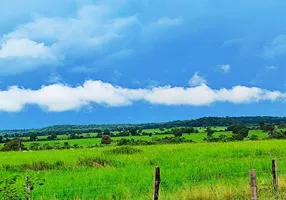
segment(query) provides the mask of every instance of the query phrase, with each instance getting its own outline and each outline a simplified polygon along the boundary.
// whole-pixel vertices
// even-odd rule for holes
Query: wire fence
[[[183,166],[178,165],[159,168],[163,171],[162,172],[160,178],[152,180],[151,172],[149,177],[144,179],[144,181],[140,180],[135,180],[131,181],[130,177],[123,178],[118,181],[110,180],[105,180],[105,183],[86,186],[86,184],[81,186],[77,185],[75,186],[71,183],[67,184],[64,188],[51,184],[46,189],[45,185],[40,187],[35,187],[29,191],[29,198],[34,199],[66,199],[70,198],[81,199],[95,199],[98,197],[102,197],[100,199],[116,199],[126,197],[123,191],[127,191],[130,195],[134,193],[141,193],[141,195],[152,195],[155,189],[156,181],[160,182],[159,183],[160,190],[163,196],[171,190],[174,192],[183,188],[189,188],[191,193],[193,188],[200,185],[201,181],[208,182],[208,180],[214,180],[207,184],[206,184],[208,191],[216,193],[216,186],[222,179],[222,182],[227,179],[235,181],[242,179],[240,183],[244,183],[245,185],[249,185],[249,170],[244,170],[232,172],[232,171],[217,171],[202,169],[203,171],[196,167],[196,171],[192,171],[192,166],[185,165]],[[255,185],[256,193],[263,195],[264,198],[275,199],[286,199],[286,168],[273,169],[273,164],[266,168],[256,170],[257,182]],[[273,191],[273,174],[274,174],[273,170],[281,177],[285,177],[285,181],[282,186],[277,192]],[[192,172],[186,175],[181,179],[177,179],[171,175],[177,172],[181,169]],[[233,185],[230,185],[230,188],[234,189]],[[200,176],[195,176],[197,172]],[[105,177],[101,177],[102,181]],[[27,184],[25,188],[29,188]],[[256,184],[259,184],[258,188]]]

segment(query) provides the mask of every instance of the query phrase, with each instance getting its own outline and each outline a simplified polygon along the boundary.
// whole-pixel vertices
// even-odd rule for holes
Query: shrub
[[[7,141],[4,145],[4,147],[0,150],[3,151],[19,151],[21,147],[22,151],[24,148],[24,144],[21,142],[18,141],[20,140],[10,140],[12,141]]]
[[[101,144],[110,144],[111,142],[112,141],[110,136],[108,135],[103,135],[102,137]]]
[[[251,140],[259,140],[259,137],[256,135],[252,135],[248,138]]]
[[[275,131],[277,132],[273,132],[275,133],[269,135],[269,138],[272,139],[285,139],[286,137],[286,132],[281,131],[279,132]]]
[[[139,149],[127,146],[123,146],[125,147],[121,147],[114,149],[106,151],[105,152],[105,153],[110,154],[133,154],[142,153],[143,151]]]
[[[26,164],[16,165],[2,165],[2,168],[6,170],[13,171],[21,171],[26,170],[37,171],[52,170],[56,169],[60,169],[64,166],[64,162],[62,161],[57,161],[54,163],[50,163],[43,161],[38,161],[40,162],[24,163]]]
[[[249,128],[244,125],[240,124],[235,124],[230,126],[225,130],[230,131],[232,131],[233,134],[238,134],[244,136],[242,137],[247,137],[249,132]]]
[[[113,160],[109,160],[102,158],[96,157],[94,158],[90,157],[86,157],[88,158],[82,158],[78,159],[77,164],[77,165],[81,166],[94,167],[100,167],[113,166],[117,167],[116,166],[122,165],[119,161],[117,162]]]
[[[41,150],[42,149],[40,144],[38,143],[32,143],[29,148],[29,150]]]

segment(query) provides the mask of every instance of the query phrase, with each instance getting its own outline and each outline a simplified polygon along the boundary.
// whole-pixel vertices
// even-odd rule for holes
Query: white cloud
[[[230,69],[231,69],[231,65],[227,64],[225,65],[221,65],[219,66],[220,70],[224,73],[229,73]]]
[[[49,58],[53,58],[52,54],[49,48],[43,43],[37,43],[27,38],[24,38],[20,39],[10,39],[1,45],[0,54],[0,59],[2,59],[12,57],[28,57],[36,59],[37,58],[44,59]]]
[[[74,66],[76,67],[72,67],[69,71],[75,73],[95,73],[97,70],[98,69],[90,67],[82,66]]]
[[[51,73],[46,81],[48,83],[56,83],[61,81],[62,79],[61,75],[60,75],[56,73]]]
[[[179,18],[177,18],[163,17],[158,19],[152,23],[151,22],[151,26],[166,27],[170,27],[177,26],[182,24],[182,20]]]
[[[286,35],[278,35],[278,36],[274,38],[272,42],[265,46],[262,55],[267,58],[271,58],[273,59],[277,57],[284,56],[286,55]]]
[[[31,58],[28,62],[22,62],[22,66],[20,69],[16,61],[10,60],[8,64],[14,68],[12,65],[16,65],[18,69],[16,73],[24,72],[32,69],[44,67],[38,59],[48,58],[52,57],[61,63],[78,63],[78,60],[83,60],[94,65],[105,65],[114,61],[122,60],[133,55],[136,50],[133,49],[142,38],[149,38],[145,41],[150,41],[150,35],[156,35],[153,39],[160,39],[158,35],[163,34],[167,27],[174,27],[181,24],[181,19],[165,17],[157,19],[152,21],[153,17],[147,21],[141,22],[138,13],[121,16],[117,13],[120,7],[118,2],[116,6],[109,1],[99,1],[92,5],[84,5],[79,7],[76,13],[71,13],[69,17],[55,17],[36,15],[30,22],[18,25],[14,30],[5,34],[0,39],[0,46],[2,43],[2,48],[0,56],[7,63],[10,57],[26,59]],[[152,30],[149,34],[145,34],[149,26]],[[122,6],[126,3],[122,1]],[[10,74],[14,71],[10,70]],[[71,70],[75,72],[78,70]],[[22,47],[17,49],[18,46]]]
[[[208,83],[207,82],[204,77],[199,76],[199,74],[197,71],[189,80],[188,82],[190,86],[196,86],[204,84]]]
[[[273,65],[271,66],[266,66],[266,69],[269,70],[276,70],[277,68],[277,67]]]
[[[27,38],[23,38],[21,39],[10,39],[5,42],[1,45],[0,52],[0,75],[6,75],[22,73],[24,71],[30,71],[35,69],[39,67],[46,67],[50,65],[58,65],[59,62],[52,52],[50,48],[43,43],[37,43]]]
[[[165,86],[148,89],[135,89],[125,88],[100,81],[87,80],[83,85],[73,87],[61,84],[60,83],[44,86],[37,90],[26,89],[15,86],[13,86],[4,91],[0,91],[0,111],[11,112],[19,112],[27,105],[36,105],[47,111],[54,112],[60,112],[72,110],[77,110],[83,107],[90,107],[94,104],[111,107],[118,106],[127,106],[137,101],[143,101],[151,104],[170,105],[203,106],[217,102],[242,103],[246,103],[264,101],[281,101],[286,100],[286,94],[279,91],[272,91],[256,87],[236,86],[230,89],[223,88],[218,90],[211,88],[204,84],[194,87],[187,87],[189,88],[179,87]]]

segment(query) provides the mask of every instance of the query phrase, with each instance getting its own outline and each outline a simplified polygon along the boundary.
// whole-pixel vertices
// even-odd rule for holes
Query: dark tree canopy
[[[112,141],[110,136],[108,135],[103,135],[102,137],[101,144],[110,144]]]

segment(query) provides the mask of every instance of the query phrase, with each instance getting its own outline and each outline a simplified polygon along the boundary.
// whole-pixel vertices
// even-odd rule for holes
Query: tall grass
[[[281,199],[286,192],[286,145],[285,141],[272,140],[270,141],[251,141],[227,143],[207,143],[168,145],[144,146],[137,147],[139,153],[126,153],[122,150],[118,151],[116,147],[107,147],[91,149],[63,150],[58,150],[27,152],[2,152],[0,158],[0,165],[20,166],[40,162],[50,163],[46,169],[41,171],[24,168],[20,171],[0,168],[0,177],[12,175],[19,175],[23,178],[28,175],[45,179],[44,186],[34,188],[32,199],[131,199],[150,199],[152,195],[154,165],[161,167],[161,186],[160,193],[161,199],[249,199],[249,170],[253,168],[257,170],[257,180],[259,187],[260,199],[272,199],[271,172],[271,159],[276,158],[278,162],[280,191]],[[52,168],[53,164],[60,161],[64,166],[60,168]]]

